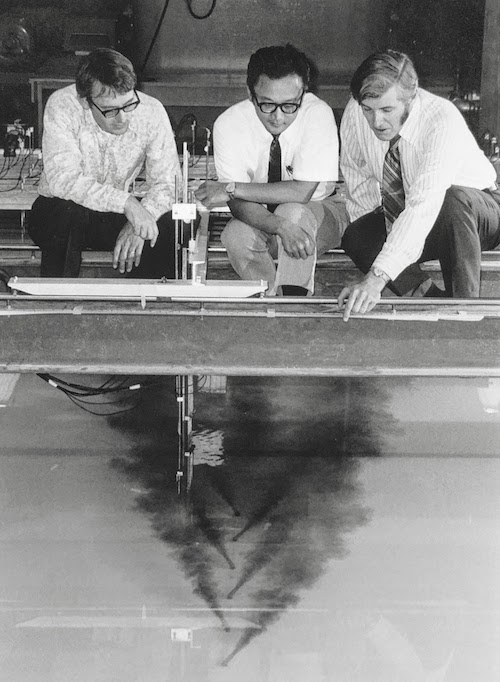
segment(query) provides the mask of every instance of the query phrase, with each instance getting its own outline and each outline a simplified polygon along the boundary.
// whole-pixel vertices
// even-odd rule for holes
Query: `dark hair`
[[[359,103],[366,98],[378,98],[394,85],[397,85],[400,92],[400,99],[407,102],[415,95],[418,85],[418,77],[411,59],[406,54],[391,50],[372,54],[359,66],[351,80],[351,94]]]
[[[88,99],[97,96],[110,89],[120,94],[124,94],[134,89],[137,83],[137,78],[132,63],[124,55],[110,48],[99,48],[81,58],[76,72],[76,87],[79,97]],[[96,83],[102,86],[99,93],[93,92],[93,88]]]
[[[271,79],[279,79],[291,75],[296,74],[302,79],[305,89],[307,90],[310,82],[311,74],[311,63],[304,53],[300,51],[289,43],[284,46],[273,46],[261,48],[251,55],[247,69],[247,85],[251,93],[254,94],[254,88],[260,76],[265,75]]]

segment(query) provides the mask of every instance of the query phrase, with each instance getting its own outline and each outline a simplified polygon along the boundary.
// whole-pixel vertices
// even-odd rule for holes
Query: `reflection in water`
[[[116,460],[114,464],[132,478],[135,486],[148,492],[137,498],[137,507],[149,515],[156,534],[167,543],[194,589],[213,612],[227,633],[231,630],[227,615],[238,600],[249,624],[220,662],[225,666],[258,635],[263,633],[288,610],[298,605],[304,593],[322,576],[329,562],[346,556],[349,534],[369,521],[369,510],[361,503],[362,491],[357,479],[360,455],[380,455],[382,436],[396,428],[385,407],[387,398],[376,383],[355,379],[323,380],[304,378],[231,379],[226,395],[197,394],[194,443],[195,472],[189,498],[178,497],[175,486],[176,450],[173,433],[157,433],[157,446],[138,447],[131,458]],[[131,418],[113,420],[117,428],[145,430],[142,419],[152,411],[146,404]],[[159,429],[158,408],[154,428]],[[163,421],[169,432],[173,425]]]
[[[500,377],[491,377],[482,381],[484,382],[477,389],[478,396],[485,412],[485,413],[494,415],[500,412]]]
[[[144,395],[144,404],[131,414],[101,420],[78,409],[25,374],[18,383],[12,406],[2,410],[0,461],[0,575],[0,678],[9,682],[166,682],[471,682],[500,680],[500,659],[494,638],[498,619],[499,413],[486,412],[477,389],[490,389],[487,379],[326,380],[230,379],[227,394],[201,394],[196,399],[193,484],[190,497],[177,497],[177,405],[171,377]],[[115,472],[109,472],[109,460],[119,454]]]
[[[331,461],[314,458],[305,461],[300,458],[287,462],[288,468],[279,473],[279,480],[265,492],[267,497],[251,519],[251,524],[260,523],[266,518],[266,523],[258,540],[246,553],[241,564],[240,578],[227,597],[232,598],[239,589],[259,575],[261,586],[250,593],[250,606],[263,609],[255,615],[255,621],[263,631],[275,622],[286,609],[297,605],[304,590],[311,587],[321,576],[327,562],[331,559],[341,559],[346,553],[344,537],[368,519],[367,510],[361,507],[357,499],[359,492],[355,480],[357,463],[344,459]],[[252,640],[261,631],[249,630],[243,633],[237,647],[224,663],[228,663],[234,655]],[[319,509],[313,510],[315,498],[319,504]],[[330,499],[320,499],[326,495]]]

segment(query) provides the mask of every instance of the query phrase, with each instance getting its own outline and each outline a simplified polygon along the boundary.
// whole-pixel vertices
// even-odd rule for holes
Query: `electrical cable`
[[[106,412],[101,412],[89,409],[80,403],[85,401],[78,401],[74,396],[68,395],[69,399],[78,407],[91,414],[98,416],[112,416],[126,412],[128,412],[137,407],[139,403],[138,401],[133,405],[122,409]]]
[[[192,7],[193,0],[186,0],[188,10],[192,17],[199,20],[203,20],[211,16],[214,11],[216,6],[217,0],[211,0],[212,2],[210,9],[203,15],[199,15],[195,13]]]
[[[174,134],[176,138],[181,128],[184,124],[188,122],[192,123],[195,122],[196,124],[196,116],[192,113],[188,113],[183,115],[176,127]]]
[[[68,382],[53,375],[46,373],[39,373],[38,376],[51,385],[62,390],[78,395],[88,396],[93,395],[103,395],[109,393],[114,393],[126,390],[136,390],[136,388],[141,388],[152,384],[143,384],[137,383],[130,386],[125,385],[127,378],[123,379],[115,386],[110,386],[111,382],[116,380],[114,376],[106,380],[101,386],[93,387],[85,385]]]
[[[18,159],[16,156],[16,161],[10,165],[7,171],[11,170],[12,168],[20,163],[21,167],[17,175],[17,180],[15,175],[13,179],[16,179],[15,185],[6,189],[1,189],[0,192],[1,193],[9,192],[17,189],[22,185],[23,177],[23,172],[28,160],[27,156],[20,157]]]
[[[163,22],[170,0],[165,0],[165,2],[159,19],[153,36],[149,46],[140,71],[141,75],[143,73],[148,61],[153,48],[155,44]]]
[[[160,380],[143,383],[128,384],[132,377],[121,377],[111,376],[102,384],[96,387],[86,386],[82,384],[71,383],[47,373],[38,373],[39,377],[47,383],[63,393],[77,406],[85,411],[98,416],[110,416],[130,411],[138,406],[141,401],[137,398],[132,405],[128,404],[119,409],[110,411],[105,407],[127,402],[129,398],[125,395],[128,391],[132,391],[138,395],[137,390],[152,387],[161,383]],[[114,400],[96,400],[96,398],[114,395],[118,398]],[[96,407],[100,406],[106,408],[98,411],[89,409],[89,405]]]

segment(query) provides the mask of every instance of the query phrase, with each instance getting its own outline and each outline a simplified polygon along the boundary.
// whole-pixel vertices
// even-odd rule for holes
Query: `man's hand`
[[[315,242],[301,226],[290,222],[286,222],[278,229],[277,234],[281,238],[286,254],[291,257],[305,259],[313,254],[315,249]]]
[[[206,208],[211,208],[225,205],[231,198],[225,190],[225,188],[228,183],[208,180],[202,183],[194,193],[197,200],[201,202]]]
[[[345,304],[343,319],[347,321],[351,313],[365,313],[370,311],[379,301],[381,297],[381,293],[386,284],[382,278],[374,276],[370,271],[359,284],[348,286],[343,288],[338,297],[338,307],[340,311]]]
[[[118,268],[120,273],[130,272],[133,266],[138,266],[140,262],[145,240],[136,235],[133,226],[127,222],[118,235],[115,246],[113,256],[113,268]]]
[[[144,240],[150,240],[152,248],[155,244],[158,236],[158,229],[156,221],[153,217],[141,204],[136,198],[130,195],[125,203],[124,212],[127,219],[133,229],[134,234]]]

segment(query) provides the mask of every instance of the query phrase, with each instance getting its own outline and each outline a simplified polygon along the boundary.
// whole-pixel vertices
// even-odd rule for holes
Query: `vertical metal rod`
[[[193,420],[194,412],[194,375],[186,375],[186,413],[185,417],[186,437],[186,446],[185,453],[189,453],[186,464],[186,488],[188,492],[190,490],[193,478],[194,466],[194,454],[192,448]]]
[[[176,475],[177,492],[179,496],[184,492],[189,492],[193,478],[194,465],[192,449],[192,423],[194,412],[194,375],[177,375],[175,380],[176,390],[176,397],[178,405],[178,463]]]
[[[187,142],[183,142],[183,165],[182,169],[183,175],[183,189],[182,187],[183,195],[183,203],[188,203],[188,192],[189,158],[189,153],[187,147]]]
[[[210,137],[211,133],[209,128],[205,128],[206,132],[205,158],[206,172],[206,178],[204,179],[208,180],[209,178],[209,159],[210,141]]]
[[[179,262],[180,238],[180,224],[178,218],[174,222],[175,236],[174,234],[175,242],[174,264],[175,272],[175,279],[179,278],[180,269]],[[178,203],[179,197],[179,179],[177,175],[175,176],[174,195],[174,203]]]
[[[178,405],[178,419],[177,432],[178,448],[178,463],[176,476],[177,492],[179,496],[182,493],[183,465],[183,458],[184,454],[183,443],[184,403],[183,387],[181,375],[177,375],[175,380],[176,392],[176,397]]]

